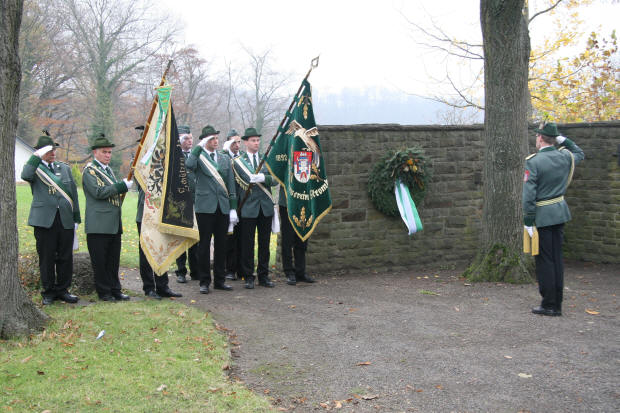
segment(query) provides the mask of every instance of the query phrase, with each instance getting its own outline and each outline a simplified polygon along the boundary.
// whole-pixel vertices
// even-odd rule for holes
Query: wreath
[[[374,166],[368,179],[368,192],[371,200],[376,208],[385,215],[397,217],[400,215],[396,201],[394,189],[396,181],[400,180],[408,187],[414,202],[418,204],[424,199],[431,174],[431,166],[427,164],[424,153],[421,149],[415,147],[397,151],[390,151],[378,162]]]

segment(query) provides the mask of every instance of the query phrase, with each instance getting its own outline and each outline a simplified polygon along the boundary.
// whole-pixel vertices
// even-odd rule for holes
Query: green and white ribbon
[[[410,194],[409,188],[398,179],[395,183],[395,195],[398,208],[402,218],[408,229],[408,235],[411,235],[423,229],[422,223],[419,216],[414,202]]]
[[[153,154],[158,142],[162,128],[163,121],[167,116],[168,111],[170,104],[170,96],[172,87],[168,85],[157,88],[158,101],[158,105],[159,112],[157,121],[155,128],[154,140],[152,144],[141,160],[144,165],[149,165]]]

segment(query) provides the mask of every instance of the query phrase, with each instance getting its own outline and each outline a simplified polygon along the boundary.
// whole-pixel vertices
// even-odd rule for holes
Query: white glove
[[[72,249],[75,251],[79,249],[79,243],[77,231],[79,223],[74,223],[74,236],[73,245]]]
[[[235,209],[231,209],[229,213],[229,221],[232,226],[236,225],[239,221],[237,213]]]
[[[567,138],[563,136],[559,135],[560,136],[556,136],[556,142],[561,145]]]
[[[263,173],[260,173],[256,174],[250,174],[250,182],[253,183],[264,183],[265,181],[265,176]]]
[[[53,146],[52,145],[48,145],[39,149],[34,152],[34,155],[40,158],[52,150],[53,150]]]
[[[127,190],[130,190],[131,189],[133,185],[133,181],[129,181],[125,178],[124,177],[123,181],[127,187]]]
[[[533,237],[533,227],[531,226],[524,226],[524,227],[530,236],[531,237]]]
[[[208,140],[206,137],[204,138],[203,139],[199,141],[198,145],[202,148],[204,149]]]

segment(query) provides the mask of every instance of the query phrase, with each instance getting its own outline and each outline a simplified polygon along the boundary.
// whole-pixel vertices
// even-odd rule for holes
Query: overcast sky
[[[373,88],[427,95],[438,89],[430,79],[444,77],[446,63],[444,55],[416,44],[427,40],[419,33],[413,30],[407,19],[429,28],[433,21],[453,37],[480,42],[479,0],[315,0],[302,2],[293,0],[158,0],[184,23],[184,44],[194,44],[206,59],[223,67],[225,61],[242,62],[247,59],[242,47],[247,47],[257,52],[271,49],[274,57],[273,68],[290,73],[300,80],[308,69],[312,58],[320,54],[320,67],[311,74],[313,90],[320,89],[322,94],[337,93],[343,89],[362,89]],[[620,15],[620,4],[605,0],[595,0],[594,4],[579,14],[588,22],[588,31],[595,30],[598,23],[603,25],[603,34],[608,36]],[[533,44],[541,40],[547,30],[552,30],[550,23],[541,18],[529,29]],[[465,66],[460,71],[464,77],[469,76],[470,69]],[[543,0],[529,0],[542,5]]]

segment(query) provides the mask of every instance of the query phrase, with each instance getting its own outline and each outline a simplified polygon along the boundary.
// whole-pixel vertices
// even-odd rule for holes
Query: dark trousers
[[[189,266],[190,277],[193,279],[199,278],[199,258],[198,260],[199,252],[198,242],[192,246],[185,252],[176,259],[177,269],[176,273],[179,275],[187,275],[188,271],[186,264],[186,260]]]
[[[203,213],[196,213],[197,220],[200,238],[199,247],[200,286],[207,286],[211,283],[210,260],[210,247],[212,235],[214,239],[214,251],[213,276],[214,284],[224,284],[225,280],[225,258],[226,238],[229,221],[229,215],[222,213],[219,206],[213,214]]]
[[[259,282],[266,280],[269,274],[270,240],[272,217],[266,217],[261,210],[257,218],[241,218],[240,222],[241,228],[240,232],[242,245],[241,252],[241,269],[243,277],[247,280],[254,280],[254,259],[255,237],[256,232],[258,232],[258,258],[257,273]]]
[[[302,241],[295,232],[289,220],[288,215],[287,208],[279,205],[279,213],[281,225],[281,254],[283,270],[287,277],[293,275],[302,279],[305,275],[306,269],[306,259],[307,241]]]
[[[241,244],[241,238],[240,234],[241,230],[241,226],[239,224],[234,226],[233,234],[227,234],[226,247],[226,273],[230,273],[237,274],[238,277],[242,278],[240,266]]]
[[[143,290],[146,294],[150,291],[166,291],[168,288],[168,276],[167,272],[160,276],[156,275],[148,261],[139,242],[139,266],[140,274],[143,284]],[[140,240],[141,228],[141,222],[136,222]]]
[[[87,245],[91,260],[91,264],[93,269],[96,290],[100,298],[105,295],[116,295],[121,293],[121,285],[118,275],[121,246],[121,231],[116,234],[87,234]]]
[[[550,226],[537,228],[539,236],[539,255],[535,256],[536,269],[536,273],[539,286],[539,291],[542,297],[541,307],[546,308],[561,310],[563,298],[564,278],[563,256],[562,249],[564,223]]]
[[[57,212],[51,228],[38,227],[34,226],[34,234],[36,242],[36,247],[39,258],[39,264],[42,289],[42,297],[54,298],[67,293],[72,281],[73,264],[72,245],[73,247],[74,229],[64,229],[62,225],[59,212]]]

